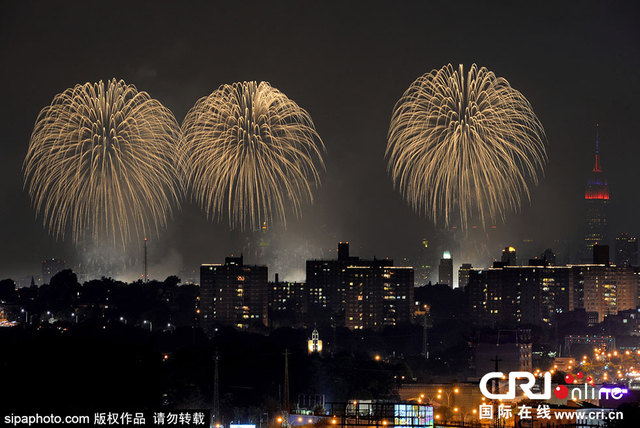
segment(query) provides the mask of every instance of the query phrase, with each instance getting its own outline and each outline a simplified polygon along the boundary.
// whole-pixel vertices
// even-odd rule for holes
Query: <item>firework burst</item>
[[[37,214],[43,217],[45,225],[56,238],[63,238],[68,227],[75,243],[90,241],[125,246],[133,238],[139,239],[166,226],[168,216],[172,214],[172,204],[178,201],[181,191],[181,172],[175,164],[180,133],[179,126],[171,112],[144,92],[140,92],[132,85],[113,79],[106,84],[102,82],[77,85],[55,96],[52,103],[40,112],[33,131],[24,165],[25,184]]]
[[[221,217],[226,213],[231,228],[258,229],[263,222],[278,220],[285,224],[287,207],[298,217],[304,202],[313,202],[313,191],[320,183],[319,171],[324,168],[322,157],[323,144],[308,113],[285,95],[265,82],[258,83],[253,81],[221,86],[209,96],[201,98],[189,112],[182,125],[184,166],[188,174],[188,181],[195,199],[209,216]]]
[[[476,215],[484,226],[487,221],[504,220],[507,213],[518,210],[523,200],[530,200],[528,181],[537,184],[547,160],[544,129],[524,96],[510,86],[508,82],[485,68],[478,68],[475,64],[465,73],[461,64],[457,71],[450,64],[420,77],[409,87],[395,106],[388,135],[387,149],[388,167],[395,185],[416,212],[427,214],[436,222],[443,220],[447,226],[456,218],[464,229]]]

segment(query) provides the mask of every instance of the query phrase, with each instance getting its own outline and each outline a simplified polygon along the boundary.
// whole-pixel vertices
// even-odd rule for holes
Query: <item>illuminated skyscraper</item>
[[[450,287],[453,287],[453,262],[450,251],[444,251],[443,256],[440,260],[439,267],[439,284],[446,284]]]
[[[505,265],[508,266],[517,266],[517,257],[515,248],[511,246],[505,248],[502,252],[501,262]]]
[[[468,285],[469,279],[469,273],[472,268],[472,265],[468,263],[463,263],[459,269],[458,272],[458,287],[460,288],[464,288]]]
[[[599,153],[599,142],[598,133],[596,133],[595,163],[587,183],[585,194],[586,213],[585,218],[584,256],[591,256],[593,245],[597,243],[603,244],[607,244],[608,235],[607,230],[608,223],[607,218],[607,207],[610,197],[607,181],[603,174],[600,162]]]

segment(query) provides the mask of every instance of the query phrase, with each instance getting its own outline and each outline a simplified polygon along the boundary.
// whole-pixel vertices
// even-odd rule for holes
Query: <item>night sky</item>
[[[499,227],[488,247],[496,257],[501,247],[532,238],[534,251],[554,246],[554,240],[576,241],[581,223],[584,185],[592,164],[596,123],[600,123],[601,161],[612,192],[611,231],[640,234],[638,184],[640,93],[640,18],[638,2],[365,2],[165,2],[159,1],[87,2],[31,1],[0,2],[0,69],[3,85],[0,120],[2,133],[0,275],[18,277],[38,272],[42,257],[63,257],[72,265],[84,257],[68,242],[55,242],[36,218],[22,184],[22,164],[37,113],[58,93],[77,83],[119,78],[146,91],[173,111],[179,123],[197,99],[210,93],[221,84],[247,80],[266,80],[309,111],[325,144],[327,170],[315,204],[306,207],[300,221],[290,217],[286,232],[277,226],[271,233],[271,256],[249,263],[266,263],[289,279],[303,279],[304,258],[330,256],[337,240],[351,240],[353,253],[415,262],[422,237],[443,248],[450,244],[438,236],[430,220],[413,213],[393,187],[385,163],[386,136],[393,105],[414,79],[447,63],[485,66],[507,80],[529,100],[547,132],[549,161],[542,184],[532,190],[532,202]],[[150,240],[151,275],[160,278],[241,251],[245,237],[228,231],[228,225],[207,220],[204,211],[186,201],[161,237]],[[132,248],[131,272],[138,272],[140,248]],[[480,265],[490,260],[470,255],[463,261],[453,253],[456,264],[468,260]],[[466,239],[457,237],[462,248]]]

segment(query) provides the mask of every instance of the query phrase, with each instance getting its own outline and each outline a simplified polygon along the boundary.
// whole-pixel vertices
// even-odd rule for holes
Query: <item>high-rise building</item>
[[[280,281],[276,272],[275,281],[269,283],[269,309],[276,312],[288,312],[303,313],[307,312],[308,306],[308,295],[305,283],[297,282]]]
[[[356,266],[347,266],[346,275],[347,290],[345,302],[345,326],[351,329],[379,329],[385,326],[393,326],[398,324],[410,322],[413,304],[414,273],[413,268],[392,266],[393,262],[385,260],[374,260],[373,263],[368,263]]]
[[[43,284],[48,284],[53,276],[59,272],[65,269],[66,262],[64,260],[53,258],[42,260],[41,267],[42,276],[41,279]]]
[[[597,322],[602,322],[607,315],[615,315],[621,311],[638,308],[638,282],[632,267],[617,266],[598,264],[589,264],[585,265],[572,265],[573,282],[578,285],[574,291],[575,309],[584,309],[587,313],[591,312],[597,314]]]
[[[556,315],[573,310],[573,278],[571,268],[564,266],[504,266],[500,262],[497,267],[486,269],[471,269],[467,289],[471,313],[477,323],[486,326],[495,327],[501,325],[539,325],[544,326],[553,325]]]
[[[516,251],[514,247],[510,246],[508,247],[504,247],[506,248],[502,251],[501,262],[506,266],[517,266],[517,260]]]
[[[200,314],[203,326],[208,334],[211,334],[216,323],[231,325],[240,328],[246,328],[253,324],[268,325],[268,292],[267,288],[268,270],[266,266],[243,265],[243,256],[238,257],[227,257],[224,264],[202,264],[200,270]]]
[[[636,237],[631,237],[626,233],[621,233],[616,237],[615,246],[615,253],[614,260],[616,265],[621,266],[633,266],[637,265],[638,257],[638,243]]]
[[[460,288],[464,288],[468,285],[469,279],[469,273],[472,268],[472,265],[468,263],[463,263],[459,269],[458,274],[458,287]]]
[[[601,167],[599,151],[599,138],[597,133],[596,136],[595,162],[585,190],[585,216],[584,261],[589,260],[592,253],[592,248],[594,244],[607,244],[608,234],[608,223],[607,208],[610,198],[608,184]]]
[[[439,278],[438,282],[441,284],[445,284],[449,286],[449,287],[453,287],[453,262],[450,251],[444,251],[441,259],[439,265]]]
[[[431,254],[433,251],[430,247],[430,241],[426,238],[422,238],[420,242],[418,253],[419,253],[416,265],[415,266],[415,280],[416,284],[425,284],[431,281],[432,267]]]
[[[345,308],[346,280],[345,274],[347,266],[359,263],[359,258],[349,256],[349,242],[340,242],[338,245],[338,258],[333,260],[306,260],[306,281],[308,293],[308,304],[311,311],[323,310],[337,314],[343,313]]]
[[[363,260],[349,255],[349,243],[341,242],[338,248],[338,260],[307,260],[307,283],[308,305],[310,310],[324,309],[338,320],[344,318],[344,325],[351,329],[377,329],[387,326],[412,321],[414,274],[413,268],[393,266],[393,261],[388,259]]]
[[[501,263],[489,269],[471,269],[467,290],[471,313],[477,323],[485,326],[512,325],[552,325],[556,316],[576,309],[582,310],[598,324],[608,316],[639,307],[638,280],[633,267],[611,265],[607,263],[606,246],[594,245],[594,259],[602,259],[603,263],[596,263],[562,266],[537,265],[533,266],[505,266]]]

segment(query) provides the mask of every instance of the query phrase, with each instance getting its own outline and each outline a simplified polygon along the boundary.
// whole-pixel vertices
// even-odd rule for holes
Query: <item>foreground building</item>
[[[349,255],[349,242],[340,242],[338,248],[338,258],[334,260],[308,260],[306,266],[308,302],[309,310],[322,311],[338,320],[344,318],[344,325],[351,329],[377,329],[411,321],[413,305],[414,270],[410,267],[401,267],[393,266],[393,260],[364,260]]]
[[[551,325],[557,315],[573,310],[573,277],[571,267],[563,266],[502,266],[501,262],[495,267],[488,269],[470,269],[469,274],[469,282],[466,290],[468,294],[471,314],[476,322],[481,326],[496,327],[503,325],[511,326],[516,325]]]
[[[481,326],[493,327],[504,326],[527,325],[552,326],[557,316],[576,310],[584,310],[588,317],[593,317],[595,323],[602,323],[607,316],[616,315],[620,312],[636,309],[639,303],[638,292],[638,277],[631,266],[616,266],[609,263],[608,246],[595,244],[592,248],[595,263],[563,266],[548,266],[544,260],[531,260],[530,264],[537,263],[532,266],[506,266],[502,263],[494,263],[494,267],[487,269],[471,269],[469,273],[469,284],[467,289],[470,311],[475,321]]]
[[[200,313],[202,325],[207,333],[211,334],[216,323],[234,326],[240,328],[246,328],[252,325],[268,325],[268,270],[266,266],[244,265],[242,256],[238,257],[227,257],[224,264],[202,264],[200,270]]]
[[[571,266],[573,274],[575,287],[574,294],[575,309],[583,309],[588,313],[597,313],[597,323],[603,322],[606,316],[615,315],[619,312],[638,308],[638,282],[632,267],[596,264],[589,265],[577,265]]]

